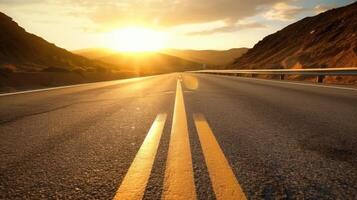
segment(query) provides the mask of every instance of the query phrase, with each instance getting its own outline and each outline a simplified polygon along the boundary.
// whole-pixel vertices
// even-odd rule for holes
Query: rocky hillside
[[[108,66],[106,64],[90,60],[81,56],[76,55],[49,42],[33,34],[27,32],[9,17],[6,15],[0,12],[0,68],[2,71],[25,72],[52,71],[90,70],[94,71],[101,70],[105,70]]]
[[[338,67],[357,67],[357,2],[350,5],[325,12],[313,17],[309,17],[292,24],[281,30],[273,34],[266,37],[241,57],[236,60],[231,68],[249,68],[253,69],[268,68],[315,68]]]

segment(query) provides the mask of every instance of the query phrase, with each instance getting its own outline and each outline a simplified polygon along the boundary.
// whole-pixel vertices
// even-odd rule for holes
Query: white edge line
[[[240,77],[233,76],[229,76],[229,77],[236,78],[252,80],[263,81],[277,83],[283,83],[296,85],[309,86],[319,87],[324,88],[339,89],[346,90],[357,91],[357,88],[342,87],[336,86],[321,85],[317,84],[309,83],[301,83],[291,82],[287,80],[288,81],[272,80],[256,78]],[[216,76],[223,76],[221,75],[214,75]],[[211,74],[213,75],[215,74]]]
[[[22,94],[30,93],[47,91],[61,89],[76,87],[84,86],[88,85],[92,85],[100,83],[108,83],[112,82],[122,83],[135,81],[142,80],[156,76],[159,76],[157,75],[153,75],[155,76],[138,77],[125,79],[121,79],[108,81],[103,81],[87,83],[70,85],[65,86],[53,87],[40,89],[30,90],[21,91],[8,93],[0,93],[0,97],[7,96]]]
[[[264,81],[278,83],[285,83],[294,85],[309,86],[325,88],[337,89],[348,90],[357,91],[357,88],[342,87],[336,86],[321,85],[317,84],[309,83],[300,83],[285,81],[274,80],[270,80],[264,79],[254,78],[254,80]],[[249,79],[250,78],[242,77],[236,77],[239,78]]]

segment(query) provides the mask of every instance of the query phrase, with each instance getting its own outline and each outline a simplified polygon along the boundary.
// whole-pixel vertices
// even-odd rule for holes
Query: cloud
[[[187,24],[192,24],[205,23],[215,21],[225,21],[229,24],[234,23],[245,18],[253,16],[261,12],[263,7],[268,7],[282,0],[109,0],[105,1],[85,0],[43,0],[44,4],[50,4],[63,5],[64,9],[69,6],[76,8],[75,12],[71,12],[72,15],[78,17],[85,17],[102,29],[124,26],[128,26],[132,24],[139,24],[151,26],[156,26],[164,28]],[[0,2],[12,4],[25,2],[25,0],[0,0]],[[37,2],[39,0],[28,0],[26,4]]]
[[[212,29],[208,30],[194,32],[190,32],[186,34],[189,35],[193,35],[191,36],[200,35],[209,35],[219,33],[227,33],[234,32],[245,29],[261,28],[265,28],[266,26],[262,24],[258,23],[247,23],[243,24],[240,24],[228,25]]]
[[[182,25],[210,23],[216,21],[222,21],[226,23],[220,27],[209,30],[194,32],[190,33],[193,35],[198,34],[212,34],[222,32],[234,32],[238,30],[249,28],[262,28],[261,24],[245,24],[236,25],[238,22],[251,17],[259,15],[264,17],[271,20],[290,21],[294,19],[296,14],[304,10],[302,7],[289,4],[298,0],[287,0],[283,2],[280,0],[108,0],[104,1],[88,0],[0,0],[0,4],[5,4],[11,6],[23,6],[33,4],[32,8],[36,8],[36,6],[40,1],[42,6],[55,7],[70,16],[87,20],[88,22],[85,26],[87,31],[94,32],[103,32],[127,26],[148,26],[154,28],[170,28]],[[50,9],[45,11],[51,12]]]
[[[126,1],[120,1],[120,3],[112,2],[88,5],[85,6],[92,6],[93,9],[87,13],[88,17],[95,22],[100,23],[107,23],[120,24],[123,22],[131,21],[137,23],[150,24],[164,26],[172,26],[184,24],[204,23],[205,22],[221,20],[236,21],[242,18],[254,15],[256,14],[258,6],[276,2],[279,0],[268,0],[264,1],[258,0],[252,0],[248,1],[236,0],[185,0],[130,0]]]
[[[6,4],[15,5],[30,4],[39,3],[42,1],[40,0],[0,0],[0,4]]]
[[[299,14],[299,13],[304,11],[305,10],[301,7],[293,5],[290,5],[284,2],[279,2],[272,6],[272,7],[269,11],[264,14],[264,17],[271,20],[286,21],[291,21],[295,19],[295,15]]]
[[[333,6],[321,5],[316,5],[314,8],[314,10],[315,14],[319,14],[324,12],[333,8]]]

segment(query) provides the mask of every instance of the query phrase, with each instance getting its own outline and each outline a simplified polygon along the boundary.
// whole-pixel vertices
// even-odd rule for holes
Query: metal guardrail
[[[322,83],[326,75],[327,76],[352,76],[357,75],[357,68],[316,68],[314,69],[267,69],[245,70],[204,70],[192,71],[190,72],[199,73],[222,74],[228,74],[232,75],[249,74],[253,76],[257,74],[264,75],[280,75],[280,79],[284,81],[285,75],[298,75],[317,76],[317,81],[318,83]]]

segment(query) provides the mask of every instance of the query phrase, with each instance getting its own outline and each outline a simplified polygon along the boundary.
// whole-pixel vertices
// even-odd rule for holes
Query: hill
[[[119,52],[117,52],[109,49],[103,48],[89,48],[87,49],[81,49],[73,51],[72,52],[72,53],[91,59],[97,59],[103,57],[105,57]]]
[[[134,72],[122,72],[117,66],[93,60],[74,54],[47,41],[42,38],[28,32],[17,24],[12,18],[0,12],[0,92],[9,92],[21,90],[34,89],[91,82],[111,80],[136,76]]]
[[[102,70],[110,66],[103,63],[90,60],[81,56],[76,55],[49,42],[33,34],[27,32],[9,17],[1,12],[0,14],[0,68],[3,70],[21,72],[55,71],[69,71],[77,69],[86,70]]]
[[[223,66],[228,65],[233,63],[235,59],[241,56],[248,51],[248,48],[234,48],[234,49],[218,51],[220,50],[188,50],[168,49],[161,51],[166,54],[179,57],[185,59],[190,60],[201,63],[204,63],[208,65],[219,66]]]
[[[266,37],[241,57],[236,59],[232,68],[249,68],[253,69],[270,68],[316,68],[339,67],[357,67],[357,2],[347,6],[330,10],[313,17],[308,17],[288,26],[280,31]]]
[[[193,70],[198,69],[202,69],[202,64],[162,53],[156,52],[134,52],[130,53],[116,52],[104,49],[86,49],[84,50],[80,50],[74,51],[74,53],[103,62],[111,64],[118,66],[123,70],[135,71],[141,73],[147,73],[151,74],[156,73],[163,73],[181,71]]]
[[[62,48],[58,47],[42,38],[28,32],[17,24],[12,18],[0,12],[0,92],[4,92],[67,85],[90,82],[111,80],[138,76],[196,69],[201,66],[201,64],[167,55],[160,54],[133,56],[135,55],[117,55],[116,53],[105,50],[97,51],[87,55],[88,51],[82,52],[84,56],[77,55]],[[97,56],[102,57],[97,59],[89,59],[92,58],[97,58]]]

